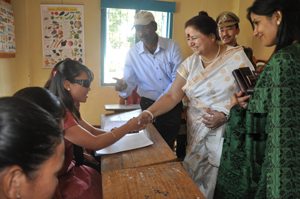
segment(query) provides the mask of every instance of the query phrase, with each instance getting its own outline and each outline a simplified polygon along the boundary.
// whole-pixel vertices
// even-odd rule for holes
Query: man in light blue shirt
[[[178,68],[182,61],[182,54],[179,45],[176,41],[166,38],[161,37],[156,34],[157,25],[151,12],[143,11],[139,11],[135,16],[134,26],[136,30],[136,34],[140,41],[129,50],[126,57],[123,80],[118,79],[115,87],[121,97],[126,98],[130,95],[136,86],[138,85],[137,93],[142,97],[140,103],[142,110],[146,110],[150,106],[163,95],[168,92],[176,76]],[[182,103],[179,103],[174,109],[167,113],[156,118],[153,124],[172,149],[180,127],[182,108]]]

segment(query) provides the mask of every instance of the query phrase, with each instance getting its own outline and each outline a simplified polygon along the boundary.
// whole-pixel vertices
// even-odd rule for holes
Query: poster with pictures
[[[53,68],[55,64],[67,58],[78,61],[84,64],[85,63],[84,40],[84,5],[66,5],[46,4],[42,4],[41,7],[42,34],[43,56],[43,68]]]
[[[1,0],[0,3],[0,53],[10,53],[14,54],[16,53],[16,49],[15,30],[14,17],[13,10],[12,6],[6,2],[5,2]]]

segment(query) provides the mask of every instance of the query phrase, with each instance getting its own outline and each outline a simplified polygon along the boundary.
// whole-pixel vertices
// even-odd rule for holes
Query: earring
[[[212,39],[212,42],[216,41],[214,40],[216,39]]]
[[[277,21],[277,25],[279,26],[280,25],[280,21]]]
[[[66,89],[69,91],[70,91],[70,88]]]
[[[16,192],[19,192],[19,186],[15,180],[13,180],[14,186],[16,186],[17,189]],[[21,198],[19,194],[20,193],[15,193],[17,198],[20,199]]]

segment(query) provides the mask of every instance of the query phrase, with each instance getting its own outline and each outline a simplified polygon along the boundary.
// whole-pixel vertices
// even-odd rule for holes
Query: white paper
[[[122,138],[113,144],[103,149],[96,151],[96,155],[111,154],[134,149],[145,147],[153,144],[153,142],[145,135],[143,131],[138,132],[140,133],[127,134]]]
[[[111,131],[112,128],[119,127],[125,124],[127,121],[105,121],[104,128],[103,130],[105,131],[109,131],[107,132]]]

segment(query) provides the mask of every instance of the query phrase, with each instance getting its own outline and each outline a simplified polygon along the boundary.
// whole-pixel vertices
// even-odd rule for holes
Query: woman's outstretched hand
[[[241,91],[238,93],[236,93],[232,94],[231,99],[231,105],[230,109],[231,108],[235,105],[237,104],[245,109],[247,107],[248,103],[248,101],[251,95],[243,96],[242,98],[243,92]]]
[[[142,112],[137,118],[138,120],[138,124],[143,124],[145,125],[151,122],[152,118],[150,114],[146,112]]]

